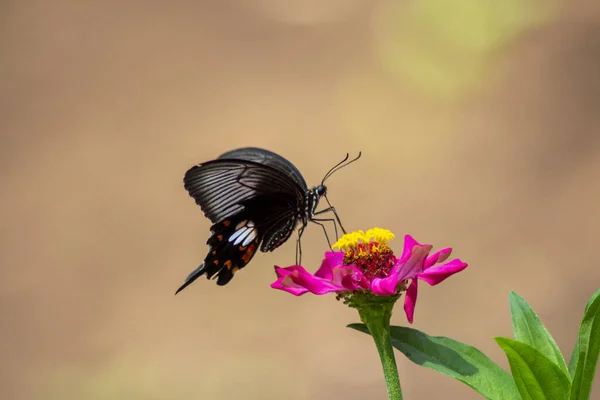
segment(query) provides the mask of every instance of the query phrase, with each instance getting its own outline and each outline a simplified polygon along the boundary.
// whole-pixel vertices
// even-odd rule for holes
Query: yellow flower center
[[[372,253],[377,253],[385,251],[389,251],[388,242],[396,236],[391,231],[384,229],[375,227],[365,232],[361,230],[346,234],[333,245],[333,249],[338,249],[346,253],[347,256],[366,256]]]
[[[354,265],[364,273],[366,278],[370,280],[374,277],[384,277],[388,275],[392,267],[396,263],[396,258],[387,243],[395,237],[391,231],[379,228],[373,228],[365,232],[361,230],[347,234],[341,238],[332,246],[335,251],[336,248],[345,253],[344,262],[345,265]]]

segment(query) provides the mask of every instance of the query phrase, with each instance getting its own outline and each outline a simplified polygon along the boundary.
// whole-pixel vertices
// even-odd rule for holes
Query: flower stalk
[[[375,343],[382,364],[389,400],[402,400],[402,394],[398,372],[390,335],[390,323],[393,306],[399,296],[367,296],[370,297],[367,301],[358,301],[355,306],[359,313],[361,320],[368,329]]]

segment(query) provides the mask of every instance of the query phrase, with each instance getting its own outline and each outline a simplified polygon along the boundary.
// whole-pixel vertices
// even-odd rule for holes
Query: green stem
[[[390,330],[390,321],[394,302],[386,303],[373,304],[367,307],[358,307],[359,314],[362,322],[366,325],[370,333],[373,338],[379,354],[382,365],[388,393],[388,400],[402,400],[402,393],[395,358],[391,341]]]

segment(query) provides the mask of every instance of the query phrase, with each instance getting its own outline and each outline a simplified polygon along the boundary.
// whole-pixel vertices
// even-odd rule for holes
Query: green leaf
[[[576,371],[576,369],[579,357],[579,341],[576,342],[576,343],[569,362],[569,370],[571,377],[573,377]],[[600,288],[591,298],[588,302],[585,309],[585,312],[587,312],[589,308],[597,297],[600,296]]]
[[[533,310],[525,300],[517,294],[511,291],[509,297],[511,312],[514,338],[518,341],[529,345],[537,349],[566,373],[568,373],[568,369],[566,363],[562,354],[553,338]]]
[[[573,380],[577,368],[579,357],[579,341],[577,341],[575,345],[569,362],[569,366],[568,367],[571,378]]]
[[[475,348],[445,337],[433,337],[412,328],[391,326],[392,345],[399,350],[411,361],[422,366],[442,373],[463,382],[488,399],[497,400],[510,400],[521,399],[514,381],[510,375],[481,352]],[[364,324],[352,324],[347,327],[369,334],[368,330]]]
[[[576,343],[569,362],[569,370],[571,377],[573,377],[576,371],[576,369],[579,357],[579,341],[576,342]],[[586,305],[584,315],[597,297],[600,296],[600,288],[590,299]]]
[[[584,400],[590,398],[591,388],[600,351],[600,289],[594,293],[594,294],[586,306],[586,310],[580,327],[578,340],[571,358],[570,367],[574,371],[571,395],[571,400]]]
[[[524,400],[545,400],[550,399],[555,400],[568,399],[570,388],[570,380],[567,374],[552,361],[538,350],[527,344],[507,338],[498,337],[494,339],[506,353],[510,366],[512,374],[521,395]]]

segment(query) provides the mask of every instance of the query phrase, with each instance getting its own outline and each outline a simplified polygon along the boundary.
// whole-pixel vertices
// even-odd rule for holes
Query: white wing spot
[[[240,228],[239,228],[230,236],[229,241],[232,242],[233,242],[241,235],[246,231],[246,227],[242,227]]]
[[[251,231],[242,244],[242,246],[246,246],[252,242],[256,237],[257,235],[256,230],[252,229]]]
[[[236,230],[237,230],[252,223],[252,226],[249,227],[252,227],[253,225],[252,221],[244,220],[243,220],[236,226]]]
[[[255,225],[252,221],[244,220],[239,223],[236,227],[236,231],[230,236],[229,241],[235,245],[241,244],[245,247],[247,245],[255,239],[257,235],[255,228],[254,230]]]
[[[250,235],[253,231],[253,229],[252,228],[244,227],[239,230],[243,232],[235,239],[236,240],[232,243],[235,245],[238,245],[244,241],[248,235]]]

